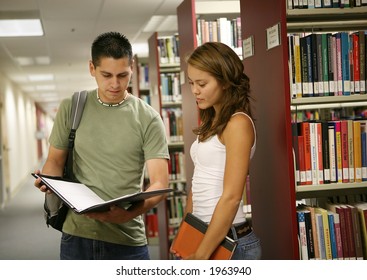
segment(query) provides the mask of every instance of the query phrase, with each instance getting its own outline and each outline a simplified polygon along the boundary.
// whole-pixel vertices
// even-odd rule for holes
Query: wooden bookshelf
[[[149,49],[149,62],[150,99],[152,107],[157,110],[165,122],[165,112],[169,111],[180,110],[182,105],[181,100],[178,100],[177,91],[175,96],[163,96],[163,83],[162,78],[175,76],[175,82],[177,82],[177,78],[180,72],[180,65],[177,58],[170,61],[162,62],[159,46],[159,39],[166,38],[170,35],[165,34],[164,37],[160,37],[158,33],[156,32],[151,35],[148,41]],[[175,189],[174,194],[165,201],[163,201],[159,204],[157,209],[158,213],[158,233],[160,255],[160,259],[170,259],[170,255],[169,250],[171,241],[179,224],[179,218],[175,218],[173,223],[173,219],[169,216],[173,212],[172,208],[174,202],[178,201],[177,196],[183,196],[182,191],[178,191]],[[181,152],[185,151],[182,137],[169,137],[173,135],[167,133],[170,155],[175,152]],[[170,187],[175,188],[179,185],[181,186],[186,184],[186,178],[170,178]],[[172,157],[171,157],[170,163],[174,162]]]
[[[286,0],[270,0],[260,1],[241,0],[241,16],[243,21],[244,39],[254,36],[254,55],[244,59],[245,70],[250,79],[251,87],[256,100],[255,107],[255,113],[257,129],[257,150],[250,168],[251,176],[252,216],[255,229],[261,239],[264,259],[299,259],[299,250],[297,236],[298,232],[295,203],[296,199],[311,198],[324,200],[328,196],[352,194],[366,192],[366,182],[345,184],[332,184],[305,186],[296,186],[294,170],[294,164],[292,148],[291,111],[313,108],[354,106],[363,105],[366,100],[366,95],[323,97],[290,99],[287,32],[324,32],[344,30],[366,29],[365,12],[366,7],[335,9],[312,9],[292,10],[287,13]],[[267,29],[278,25],[280,44],[267,49]]]

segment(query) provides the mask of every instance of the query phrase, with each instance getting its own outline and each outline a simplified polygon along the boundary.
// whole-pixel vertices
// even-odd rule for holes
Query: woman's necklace
[[[102,101],[99,96],[98,93],[98,89],[97,91],[97,98],[99,103],[104,106],[109,107],[116,107],[121,105],[127,98],[129,94],[129,93],[125,91],[125,96],[123,100],[118,103],[113,104],[109,104]]]

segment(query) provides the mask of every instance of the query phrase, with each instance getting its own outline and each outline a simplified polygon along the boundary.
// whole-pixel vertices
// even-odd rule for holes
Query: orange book
[[[358,121],[354,121],[353,124],[353,134],[354,164],[354,178],[355,182],[362,182],[362,161],[361,140],[361,123]]]
[[[208,226],[206,223],[190,213],[187,213],[178,231],[176,236],[171,245],[171,250],[177,252],[183,259],[195,252],[204,237],[206,231]],[[228,237],[226,237],[213,253],[210,258],[212,260],[230,260],[235,250],[237,245],[234,240],[233,240]]]

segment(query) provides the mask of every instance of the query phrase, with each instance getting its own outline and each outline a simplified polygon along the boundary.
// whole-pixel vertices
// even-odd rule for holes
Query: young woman
[[[238,56],[231,48],[224,44],[216,42],[208,42],[198,47],[188,58],[188,80],[200,112],[201,125],[193,131],[198,136],[190,149],[190,154],[195,166],[191,189],[188,198],[186,210],[209,224],[207,232],[198,249],[186,259],[209,259],[215,249],[227,235],[239,244],[231,259],[260,259],[261,255],[260,242],[247,221],[244,213],[242,200],[246,178],[248,174],[250,161],[255,151],[256,141],[256,133],[250,106],[250,90],[249,79],[244,73],[244,68],[242,62]]]

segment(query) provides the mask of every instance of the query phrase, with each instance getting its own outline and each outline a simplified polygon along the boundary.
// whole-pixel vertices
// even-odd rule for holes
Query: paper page
[[[95,205],[104,203],[105,201],[103,200],[91,190],[83,184],[51,179],[43,177],[41,178],[50,184],[55,190],[57,192],[61,195],[68,201],[78,210],[82,210],[90,207]]]

